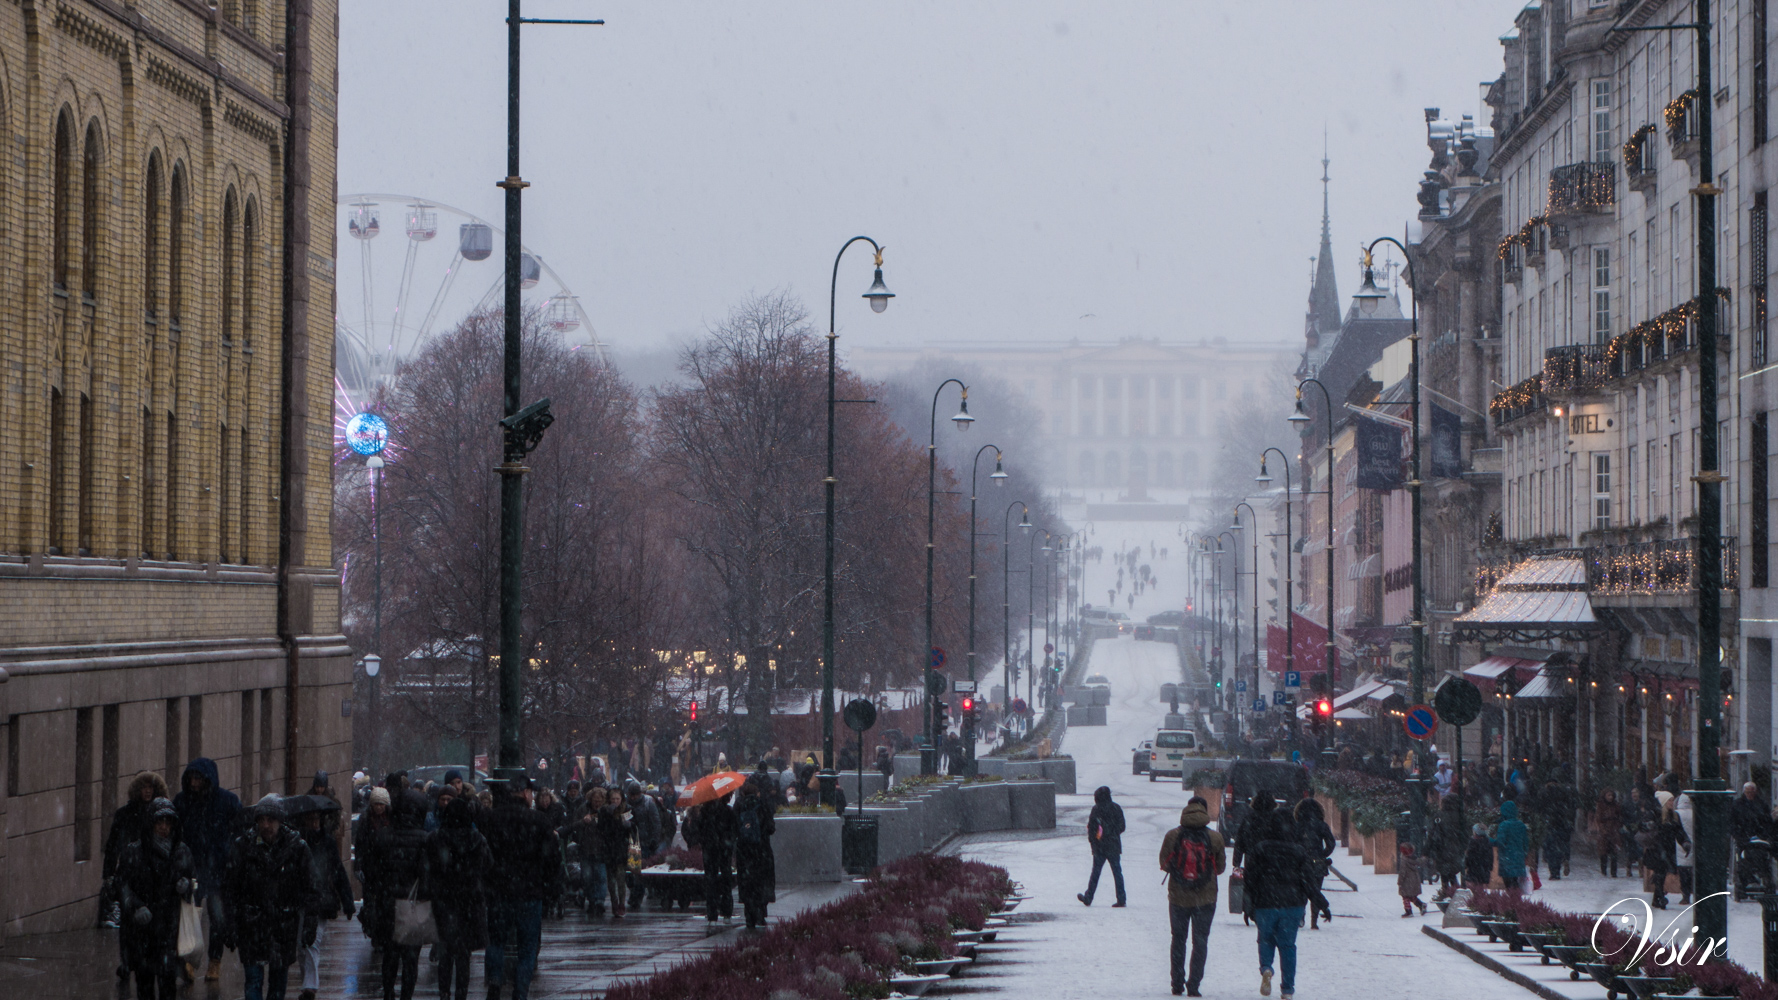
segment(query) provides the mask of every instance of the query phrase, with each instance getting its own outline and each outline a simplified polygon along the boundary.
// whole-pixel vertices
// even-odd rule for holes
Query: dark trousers
[[[1177,989],[1188,984],[1194,989],[1202,982],[1207,954],[1207,944],[1216,908],[1213,902],[1204,906],[1186,907],[1169,904],[1171,935],[1170,965],[1171,985]],[[1189,978],[1185,973],[1187,932],[1190,936],[1191,950]]]
[[[177,993],[176,957],[169,954],[160,955],[150,961],[138,963],[134,970],[136,978],[136,993],[138,1000],[175,1000]]]
[[[226,918],[222,903],[220,892],[212,890],[203,902],[206,919],[208,938],[207,947],[209,960],[219,961],[223,954],[225,936],[222,932],[226,927]]]
[[[1120,905],[1126,902],[1125,884],[1121,870],[1121,859],[1119,854],[1107,854],[1094,851],[1093,865],[1088,887],[1085,893],[1085,899],[1089,904],[1094,897],[1103,867],[1109,863],[1113,874],[1117,901]]]
[[[455,945],[441,945],[439,966],[437,976],[441,1000],[451,1000],[455,984],[454,1000],[466,1000],[469,986],[471,953],[468,948]]]
[[[1546,834],[1542,847],[1542,852],[1553,878],[1559,878],[1563,873],[1564,865],[1570,855],[1570,834],[1551,831]]]
[[[256,962],[244,964],[244,990],[246,1000],[285,1000],[289,967]]]
[[[400,1000],[411,1000],[417,976],[419,946],[397,946],[390,940],[383,943],[382,964],[382,983],[384,1000],[395,1000],[398,979],[400,986]]]
[[[537,900],[503,899],[497,898],[489,902],[489,936],[485,959],[485,975],[490,997],[497,997],[501,986],[509,980],[512,986],[511,1000],[528,1000],[529,989],[536,967],[541,940],[542,902]],[[506,940],[516,933],[517,953],[510,964],[506,960]]]
[[[707,920],[713,921],[720,917],[727,918],[733,915],[733,898],[732,894],[733,876],[727,859],[706,857],[705,888]]]

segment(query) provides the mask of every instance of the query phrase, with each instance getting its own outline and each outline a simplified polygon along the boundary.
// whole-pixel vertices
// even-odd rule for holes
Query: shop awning
[[[1385,683],[1365,695],[1364,703],[1368,706],[1376,706],[1380,708],[1389,698],[1397,696],[1399,693],[1392,684]]]
[[[1373,718],[1363,711],[1353,708],[1338,709],[1334,714],[1334,719],[1342,721],[1368,721]]]
[[[1334,697],[1333,704],[1336,711],[1364,698],[1377,688],[1386,688],[1390,685],[1385,681],[1374,681],[1363,683],[1347,693]]]
[[[1472,680],[1485,681],[1494,681],[1507,672],[1514,669],[1533,670],[1539,669],[1542,665],[1541,661],[1502,655],[1494,655],[1486,658],[1474,665],[1463,670],[1464,675]]]
[[[1590,604],[1586,566],[1582,559],[1571,555],[1545,555],[1526,558],[1504,575],[1478,606],[1452,619],[1456,641],[1506,641],[1539,642],[1560,638],[1585,639],[1602,628]]]
[[[1563,696],[1566,685],[1563,678],[1554,676],[1545,671],[1540,672],[1514,696],[1516,700],[1554,699]]]

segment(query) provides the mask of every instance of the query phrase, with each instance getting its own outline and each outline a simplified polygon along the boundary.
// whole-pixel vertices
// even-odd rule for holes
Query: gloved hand
[[[183,898],[189,896],[193,888],[192,880],[188,878],[180,878],[175,885],[176,893]]]
[[[152,922],[153,916],[150,910],[145,905],[137,908],[133,916],[134,921],[137,926],[146,926]]]

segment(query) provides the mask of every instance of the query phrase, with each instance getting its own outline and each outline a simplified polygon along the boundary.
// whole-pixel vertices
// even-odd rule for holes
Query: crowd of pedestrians
[[[249,806],[222,786],[215,762],[201,757],[184,769],[177,794],[153,771],[137,775],[113,817],[104,852],[103,922],[119,928],[119,984],[134,978],[138,1000],[173,1000],[184,982],[220,980],[223,958],[232,949],[243,966],[246,1000],[284,1000],[295,968],[302,1000],[316,1000],[323,940],[339,917],[356,918],[378,958],[383,1000],[412,1000],[423,954],[437,963],[440,1000],[467,1000],[472,956],[482,950],[489,1000],[526,1000],[536,970],[545,920],[560,915],[570,902],[592,915],[621,919],[646,897],[639,869],[674,848],[703,854],[707,916],[711,923],[731,918],[737,887],[747,928],[764,928],[775,895],[774,816],[798,790],[797,772],[756,771],[735,791],[680,812],[675,789],[646,787],[635,779],[609,786],[599,772],[569,783],[561,797],[533,782],[478,790],[455,770],[438,783],[414,788],[399,771],[374,785],[360,773],[343,803],[323,771],[303,796],[268,795]]]

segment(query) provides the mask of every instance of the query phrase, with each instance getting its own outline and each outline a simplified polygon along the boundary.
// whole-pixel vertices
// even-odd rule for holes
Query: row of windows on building
[[[1192,486],[1198,482],[1199,460],[1196,452],[1186,452],[1176,456],[1170,451],[1159,451],[1151,458],[1143,449],[1133,449],[1127,457],[1118,451],[1097,452],[1085,451],[1078,453],[1074,460],[1075,482],[1079,485],[1125,486],[1135,484],[1156,487]]]
[[[224,194],[220,235],[221,294],[205,297],[218,309],[220,339],[211,346],[187,329],[202,245],[189,170],[182,160],[168,164],[158,148],[149,154],[139,197],[123,200],[141,211],[141,239],[133,254],[108,255],[112,232],[128,229],[123,218],[111,218],[105,193],[109,161],[104,133],[95,117],[80,134],[71,109],[64,108],[57,117],[54,152],[51,236],[51,273],[56,313],[70,347],[78,344],[94,385],[102,365],[100,316],[118,316],[126,332],[137,326],[114,310],[96,309],[121,286],[115,270],[134,269],[140,274],[142,363],[136,373],[119,372],[119,380],[140,390],[139,428],[104,427],[107,411],[73,383],[50,388],[47,464],[49,548],[53,554],[93,554],[98,536],[100,440],[126,441],[135,431],[139,552],[147,558],[194,559],[208,540],[189,506],[198,495],[196,445],[214,448],[217,501],[216,552],[222,562],[249,562],[254,554],[248,514],[256,499],[259,465],[252,448],[253,407],[269,387],[270,373],[253,362],[267,275],[259,262],[263,233],[257,199],[229,187]],[[204,442],[191,417],[207,401],[219,415],[215,436]],[[193,368],[208,360],[216,364],[215,385],[203,400]],[[209,359],[199,356],[207,345],[214,350]]]
[[[1083,401],[1099,399],[1110,401],[1126,398],[1140,400],[1152,397],[1161,400],[1173,399],[1176,393],[1181,399],[1192,400],[1200,394],[1199,380],[1196,376],[1103,375],[1085,375],[1049,379],[1049,398],[1054,401],[1068,400],[1071,386],[1076,396]],[[1228,387],[1227,381],[1212,379],[1209,391],[1210,398],[1225,399]],[[1039,382],[1035,379],[1023,379],[1021,388],[1028,399],[1036,399]]]
[[[1173,414],[1169,412],[1157,413],[1151,418],[1148,413],[1134,412],[1128,415],[1127,424],[1122,414],[1114,413],[1097,414],[1083,413],[1078,416],[1077,434],[1081,437],[1118,437],[1126,433],[1132,436],[1184,437],[1196,434],[1198,430],[1198,419],[1196,413]],[[1069,430],[1067,414],[1053,413],[1050,420],[1050,429],[1053,436],[1068,436]]]
[[[92,861],[95,849],[94,820],[106,819],[120,802],[124,782],[148,762],[131,753],[131,761],[125,762],[124,704],[111,704],[74,709],[72,754],[74,796],[71,833],[74,861]],[[235,763],[240,782],[235,791],[248,803],[277,785],[280,739],[278,703],[283,693],[275,688],[238,691],[239,755]],[[164,774],[171,789],[178,790],[178,781],[189,761],[205,756],[227,760],[219,745],[206,742],[205,706],[236,694],[175,697],[165,699],[163,724]],[[6,798],[27,794],[20,767],[27,717],[14,714],[7,717]],[[130,715],[136,721],[144,719],[140,705],[132,705]]]

